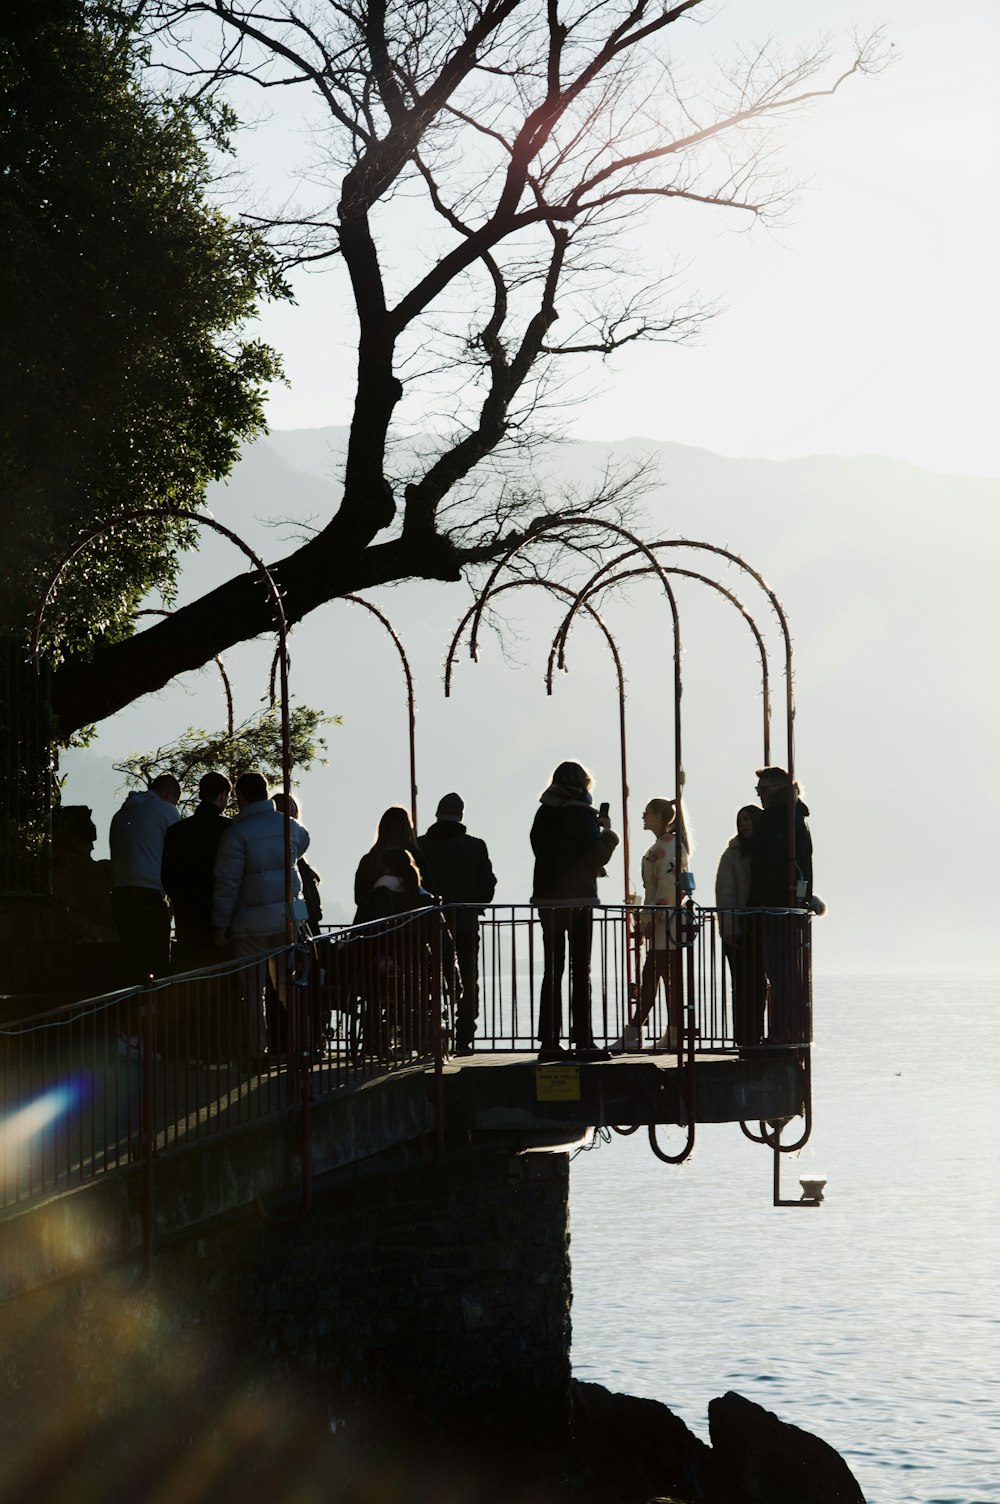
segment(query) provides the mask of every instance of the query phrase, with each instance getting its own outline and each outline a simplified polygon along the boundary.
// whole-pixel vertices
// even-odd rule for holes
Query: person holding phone
[[[612,829],[607,803],[595,815],[591,794],[592,776],[581,764],[568,760],[557,767],[548,786],[541,794],[530,837],[535,858],[532,902],[538,909],[542,930],[544,963],[539,1012],[540,1063],[571,1058],[570,1052],[562,1047],[562,984],[568,948],[570,1039],[576,1060],[609,1059],[609,1051],[596,1047],[591,1025],[590,963],[594,908],[598,903],[597,882],[619,841]]]
[[[626,1024],[622,1038],[611,1047],[613,1053],[631,1052],[642,1049],[642,1029],[654,1006],[661,980],[667,993],[667,1028],[657,1041],[656,1049],[676,1051],[680,1044],[680,997],[671,985],[671,958],[677,951],[670,929],[671,908],[676,912],[678,875],[688,869],[689,847],[683,815],[677,821],[675,801],[663,798],[653,798],[647,804],[643,813],[643,826],[655,838],[642,857],[643,900],[644,908],[639,920],[640,934],[645,943],[646,951],[640,982],[639,999],[634,1017]]]

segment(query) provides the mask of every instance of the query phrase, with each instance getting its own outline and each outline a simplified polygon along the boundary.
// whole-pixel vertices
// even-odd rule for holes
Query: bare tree
[[[772,43],[742,54],[707,85],[682,84],[670,43],[692,25],[702,0],[666,5],[643,0],[203,0],[145,0],[139,12],[156,64],[177,74],[186,90],[220,92],[248,81],[282,97],[303,89],[317,107],[326,196],[307,206],[261,217],[290,262],[334,260],[346,273],[357,316],[357,381],[338,511],[275,566],[291,621],[344,592],[412,577],[452,580],[548,525],[568,504],[533,485],[524,446],[543,418],[561,372],[608,357],[635,340],[684,340],[706,315],[700,306],[678,304],[675,283],[657,266],[641,267],[629,243],[638,218],[679,200],[755,220],[782,212],[786,191],[775,160],[777,126],[858,75],[876,72],[885,58],[878,35],[858,43],[838,69],[826,44],[787,57]],[[67,663],[55,677],[55,704],[64,732],[102,717],[235,642],[268,629],[262,592],[241,575],[126,643],[99,647],[90,663]],[[396,477],[391,442],[401,427],[417,427],[434,407],[453,416],[449,433],[412,451]],[[575,515],[628,506],[636,478],[601,477],[592,494],[572,501]],[[574,548],[598,545],[597,527],[591,538],[574,535]],[[501,472],[499,484],[483,484],[488,469]]]

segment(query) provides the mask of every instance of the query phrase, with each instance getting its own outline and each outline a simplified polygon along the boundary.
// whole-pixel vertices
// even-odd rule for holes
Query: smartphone
[[[602,802],[599,807],[599,814],[603,817],[608,817],[609,813],[609,802]]]

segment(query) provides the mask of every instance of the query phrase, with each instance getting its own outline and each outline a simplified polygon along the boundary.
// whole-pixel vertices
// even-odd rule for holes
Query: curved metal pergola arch
[[[770,680],[767,650],[761,633],[753,617],[736,595],[720,582],[698,572],[677,566],[666,566],[666,574],[693,579],[715,590],[731,602],[747,623],[755,640],[760,660],[763,716],[763,755],[765,764],[770,762]],[[590,608],[589,595],[605,589],[610,589],[630,579],[644,577],[650,573],[648,566],[626,571],[598,583],[588,594],[586,587],[576,595],[581,604]],[[563,672],[567,668],[565,657],[565,637],[560,648],[560,638],[558,633],[550,650],[546,673],[546,691],[551,694],[556,663]]]
[[[601,630],[608,644],[615,668],[618,694],[622,814],[622,841],[624,868],[625,902],[629,901],[629,838],[627,812],[628,795],[626,726],[625,717],[625,677],[619,649],[612,634],[597,609],[585,603],[588,615]],[[510,590],[532,587],[548,589],[554,593],[573,598],[574,592],[569,586],[544,578],[511,580],[495,586],[484,602]],[[455,658],[462,634],[477,609],[475,601],[462,618],[454,634],[445,660],[444,673],[444,694],[449,699]]]
[[[231,682],[220,655],[214,655],[213,659],[218,669],[222,680],[227,712],[227,735],[231,742],[234,736],[235,725],[234,716],[234,702]],[[165,608],[143,608],[134,613],[138,616],[150,616],[169,617],[175,613]],[[272,705],[274,701],[273,688],[274,680],[274,674],[272,669]]]
[[[346,601],[364,608],[380,622],[392,640],[397,650],[403,669],[407,699],[411,820],[415,831],[417,827],[417,796],[418,790],[416,774],[415,739],[416,732],[414,683],[409,661],[401,640],[388,618],[378,607],[362,597],[354,594],[348,594],[334,597],[330,604],[337,600]],[[272,705],[274,702],[276,655],[272,663],[270,689]]]
[[[686,548],[705,551],[736,565],[751,577],[764,592],[779,622],[784,646],[786,691],[786,727],[787,769],[790,779],[794,780],[794,688],[792,642],[787,616],[779,599],[760,573],[739,555],[730,550],[703,540],[660,540],[648,547],[653,549]],[[614,576],[610,573],[638,552],[648,553],[646,547],[631,549],[602,565],[582,588],[559,628],[550,653],[547,679],[551,680],[554,663],[565,668],[565,645],[573,618],[582,605],[588,604],[592,594],[630,576],[647,573],[645,569],[630,571]],[[802,1134],[793,1144],[782,1144],[780,1132],[771,1136],[762,1123],[760,1135],[755,1134],[744,1122],[740,1128],[748,1138],[772,1148],[775,1154],[798,1152],[810,1138],[812,1127],[811,1085],[811,1062],[806,1051],[804,1124]],[[767,654],[760,632],[749,613],[721,583],[691,571],[671,570],[675,573],[688,573],[720,590],[733,601],[751,626],[761,656],[765,706],[765,766],[770,760],[770,709],[767,685]],[[794,805],[790,800],[788,841],[789,861],[789,900],[794,906],[795,886],[794,843]],[[656,1156],[673,1163],[678,1160],[661,1152],[655,1141],[655,1128],[650,1128],[650,1143]],[[685,1146],[679,1158],[686,1158],[689,1151]]]
[[[703,540],[668,539],[631,549],[602,565],[580,591],[581,597],[586,598],[608,574],[639,552],[648,556],[651,549],[689,548],[709,552],[736,565],[754,579],[764,592],[779,622],[785,651],[787,769],[790,780],[794,781],[794,728],[793,661],[791,637],[787,616],[778,598],[761,574],[735,552]],[[794,804],[789,801],[789,900],[794,907],[795,884],[794,843]],[[570,609],[557,634],[560,666],[566,638],[577,607],[575,603]]]
[[[34,618],[31,639],[32,661],[38,663],[40,638],[44,616],[61,578],[73,560],[93,542],[125,524],[146,519],[185,520],[210,528],[229,540],[250,560],[260,575],[272,603],[279,642],[282,745],[282,779],[285,796],[290,793],[290,751],[287,661],[287,621],[279,589],[268,567],[256,552],[235,532],[209,515],[182,508],[141,507],[113,518],[83,533],[66,553],[46,581]],[[286,809],[284,815],[284,868],[286,907],[286,939],[290,944],[293,939],[291,853],[291,830],[286,798]]]
[[[676,599],[665,570],[648,545],[622,525],[607,519],[569,514],[538,529],[511,547],[495,565],[477,598],[472,614],[472,626],[469,639],[469,653],[474,662],[478,656],[478,634],[484,608],[500,574],[517,554],[530,545],[565,527],[600,527],[625,539],[632,545],[626,557],[639,553],[646,557],[650,570],[660,580],[670,608],[674,646],[673,665],[674,727],[674,779],[676,808],[680,810],[683,778],[681,704],[682,683],[680,622]],[[680,889],[675,895],[680,902]]]
[[[285,888],[285,943],[293,944],[291,825],[289,806],[290,784],[290,744],[288,688],[287,620],[277,582],[260,556],[235,532],[209,515],[184,508],[139,507],[96,526],[81,534],[47,578],[32,622],[31,655],[35,667],[39,663],[41,630],[47,608],[67,568],[89,545],[122,525],[147,519],[182,520],[208,527],[229,540],[250,560],[265,586],[272,605],[278,638],[282,751],[284,880]],[[307,1057],[304,1050],[301,1059],[293,1056],[293,1080],[297,1083],[301,1120],[302,1197],[299,1210],[287,1218],[274,1218],[258,1202],[257,1210],[262,1219],[275,1225],[296,1222],[310,1211],[312,1197],[311,1123],[309,1110],[311,1078],[308,1068],[302,1068]],[[152,1158],[147,1164],[147,1180],[142,1281],[149,1279],[152,1265]]]
[[[606,519],[568,515],[539,528],[510,548],[495,565],[474,606],[469,643],[470,657],[475,661],[478,656],[478,633],[483,611],[501,572],[522,549],[565,527],[600,527],[625,539],[633,546],[626,557],[639,553],[645,556],[653,574],[659,578],[670,607],[674,650],[673,679],[674,709],[674,766],[675,806],[680,811],[683,780],[681,708],[682,683],[680,622],[676,599],[665,570],[649,546],[622,525]],[[655,1143],[655,1129],[650,1129],[650,1142],[658,1157],[670,1163],[679,1163],[688,1158],[694,1149],[696,1128],[695,1097],[696,1085],[694,1037],[691,1030],[688,1035],[687,1088],[687,1132],[685,1145],[677,1156],[666,1156]],[[679,881],[674,893],[677,905],[682,901]],[[689,976],[689,1010],[692,1005],[691,991],[694,979]]]

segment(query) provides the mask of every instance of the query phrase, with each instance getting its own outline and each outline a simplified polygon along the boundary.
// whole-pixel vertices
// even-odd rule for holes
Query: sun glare
[[[17,1154],[48,1126],[68,1110],[73,1094],[70,1088],[63,1086],[47,1092],[26,1105],[8,1114],[0,1124],[0,1162],[6,1172]]]

